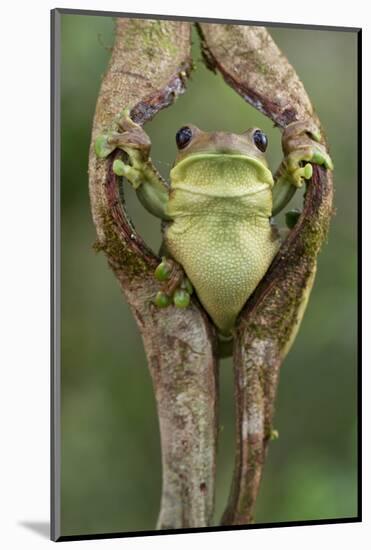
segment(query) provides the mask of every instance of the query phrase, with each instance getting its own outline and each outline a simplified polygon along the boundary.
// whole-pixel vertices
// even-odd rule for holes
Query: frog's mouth
[[[209,152],[205,153],[195,153],[177,163],[170,172],[172,189],[188,189],[201,194],[224,195],[243,196],[265,190],[274,184],[273,176],[267,166],[255,158],[240,153],[226,152]]]

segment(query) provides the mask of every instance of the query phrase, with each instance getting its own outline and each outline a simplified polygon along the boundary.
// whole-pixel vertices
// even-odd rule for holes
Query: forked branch
[[[97,159],[92,145],[89,163],[90,191],[92,211],[98,237],[98,247],[104,251],[131,308],[142,336],[155,391],[160,425],[163,469],[162,497],[158,528],[204,527],[212,523],[217,432],[217,365],[214,328],[195,297],[187,310],[154,308],[152,299],[158,289],[152,274],[158,260],[136,232],[127,215],[112,168],[115,152],[106,160]],[[246,524],[252,521],[267,445],[272,433],[272,417],[280,367],[298,328],[315,274],[317,255],[326,237],[332,210],[332,183],[330,174],[321,168],[314,167],[313,177],[308,186],[303,212],[297,224],[281,247],[267,274],[247,303],[238,320],[234,349],[237,442],[234,477],[228,505],[221,524]],[[98,134],[115,129],[119,114],[126,107],[136,123],[143,124],[182,93],[190,68],[190,23],[123,18],[117,20],[116,39],[110,63],[99,93],[93,127],[92,144]],[[263,27],[207,24],[198,24],[205,59],[209,67],[220,72],[228,84],[282,129],[295,120],[312,119],[319,123],[303,87],[294,70]]]
[[[234,476],[228,505],[222,519],[222,524],[247,524],[253,522],[253,512],[257,496],[268,443],[273,433],[272,421],[280,367],[294,339],[307,303],[315,276],[317,256],[326,238],[332,213],[332,174],[314,165],[312,178],[307,187],[303,211],[296,225],[282,245],[268,272],[246,304],[237,324],[234,346],[235,397],[236,403],[236,447]],[[204,56],[209,67],[220,72],[228,84],[232,87],[247,101],[270,118],[275,124],[283,129],[290,123],[300,120],[313,120],[318,127],[319,121],[301,82],[292,66],[278,48],[265,28],[239,25],[200,24],[198,28],[201,36]]]
[[[157,528],[196,527],[210,525],[213,508],[217,425],[217,366],[214,351],[214,330],[195,298],[185,312],[176,308],[158,309],[151,303],[158,289],[152,273],[159,261],[138,234],[129,219],[120,196],[117,178],[111,170],[115,152],[106,161],[96,158],[93,145],[97,136],[113,127],[123,109],[129,107],[132,118],[142,125],[161,109],[172,103],[175,97],[184,91],[185,81],[191,68],[189,24],[135,19],[117,19],[116,39],[108,69],[101,86],[93,126],[89,165],[90,192],[92,211],[98,237],[98,247],[104,251],[131,308],[142,336],[155,391],[161,435],[163,478],[161,508]]]

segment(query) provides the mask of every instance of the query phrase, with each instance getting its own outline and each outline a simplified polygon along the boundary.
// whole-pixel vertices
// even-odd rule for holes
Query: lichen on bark
[[[135,317],[142,336],[155,391],[161,436],[163,476],[162,501],[158,524],[159,528],[193,527],[210,525],[213,510],[217,419],[217,363],[214,352],[214,331],[206,315],[194,299],[187,311],[180,311],[175,308],[160,310],[153,305],[152,300],[158,289],[153,274],[159,259],[146,245],[128,218],[112,168],[115,152],[106,160],[98,159],[93,149],[96,136],[112,128],[118,114],[129,107],[133,120],[142,124],[151,119],[156,112],[168,105],[185,89],[186,78],[191,68],[189,24],[139,19],[117,19],[116,38],[108,69],[103,79],[97,103],[93,125],[89,164],[89,174],[91,205],[98,238],[96,248],[103,250]]]

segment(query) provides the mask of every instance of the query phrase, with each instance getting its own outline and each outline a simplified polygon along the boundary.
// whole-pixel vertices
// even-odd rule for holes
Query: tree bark
[[[145,244],[129,220],[119,193],[118,181],[112,170],[115,152],[106,160],[97,159],[94,150],[95,137],[113,128],[118,114],[125,108],[130,108],[131,117],[137,122],[143,124],[172,102],[176,96],[184,91],[186,79],[191,68],[190,47],[190,24],[132,19],[117,19],[116,38],[109,67],[101,85],[93,126],[89,165],[90,192],[92,211],[98,237],[97,248],[103,250],[135,317],[142,336],[155,391],[161,435],[163,478],[161,509],[158,522],[158,529],[206,526],[210,524],[213,510],[217,421],[217,363],[214,351],[214,330],[195,297],[187,311],[174,308],[160,309],[151,304],[158,288],[152,273],[160,260]]]
[[[313,166],[313,179],[308,183],[303,211],[298,222],[281,247],[264,278],[246,304],[237,322],[234,346],[234,366],[236,413],[236,444],[234,476],[228,504],[221,521],[223,525],[250,524],[253,520],[253,514],[262,474],[268,443],[272,434],[272,421],[280,367],[297,333],[315,277],[317,256],[326,238],[332,213],[332,178],[330,173],[317,166]],[[235,25],[199,24],[198,28],[201,38],[204,57],[210,69],[220,72],[227,83],[237,91],[242,97],[283,129],[292,122],[302,120],[313,120],[318,127],[320,122],[297,74],[264,27]]]
[[[318,118],[306,93],[303,85],[291,64],[276,45],[266,28],[253,26],[225,24],[227,25],[200,23],[198,29],[202,43],[204,59],[206,64],[211,70],[220,72],[226,82],[250,104],[273,120],[276,125],[283,128],[293,121],[313,118],[318,124]]]
[[[136,232],[127,215],[112,168],[115,152],[106,160],[97,159],[93,146],[97,134],[116,129],[119,112],[128,107],[134,121],[142,125],[182,93],[191,68],[189,23],[122,18],[117,20],[116,39],[111,60],[100,90],[93,127],[89,166],[91,204],[98,237],[97,247],[103,250],[130,305],[142,336],[155,391],[160,425],[163,471],[163,483],[158,529],[208,526],[212,521],[217,433],[217,365],[214,327],[194,296],[190,307],[180,311],[173,307],[162,310],[152,306],[152,299],[158,289],[152,274],[159,260]],[[246,304],[237,322],[234,349],[236,416],[236,444],[234,476],[228,505],[220,523],[233,525],[251,523],[269,439],[272,432],[272,420],[280,367],[299,327],[315,276],[317,255],[326,237],[332,211],[332,178],[324,169],[314,166],[312,179],[308,184],[303,212],[295,227],[282,245],[268,272]],[[220,72],[229,85],[282,129],[293,121],[313,119],[318,126],[319,120],[295,71],[279,50],[265,28],[240,25],[202,24],[198,25],[205,60],[209,68]]]

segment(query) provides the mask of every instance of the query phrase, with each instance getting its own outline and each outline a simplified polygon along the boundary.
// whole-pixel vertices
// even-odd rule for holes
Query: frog
[[[278,228],[273,218],[286,207],[297,190],[312,177],[312,164],[322,165],[326,169],[333,170],[333,164],[319,129],[312,119],[291,122],[282,132],[282,146],[284,157],[274,176],[270,169],[266,157],[269,136],[259,128],[253,127],[241,133],[218,131],[205,132],[193,124],[185,124],[176,133],[177,154],[170,172],[170,184],[161,176],[150,158],[151,141],[144,129],[130,118],[130,112],[127,108],[120,116],[115,130],[99,135],[95,142],[95,151],[98,158],[105,159],[117,149],[120,153],[113,162],[112,169],[115,174],[131,184],[143,206],[152,214],[162,220],[163,242],[160,251],[161,260],[153,274],[160,287],[152,302],[158,307],[188,308],[193,292],[208,314],[222,339],[232,338],[238,315],[267,272],[282,243],[282,232]],[[287,226],[292,230],[300,216],[300,211],[288,211],[286,215]]]

